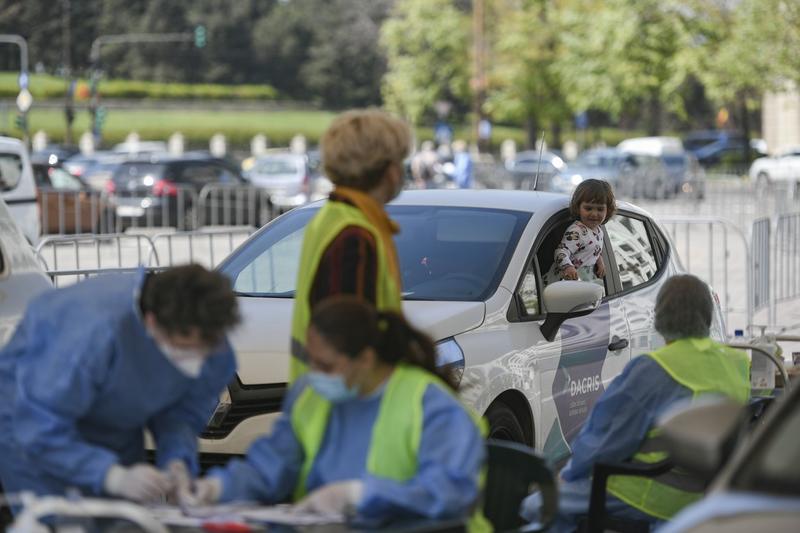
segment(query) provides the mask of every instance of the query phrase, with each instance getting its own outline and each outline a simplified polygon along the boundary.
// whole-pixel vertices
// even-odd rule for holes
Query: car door
[[[552,264],[554,250],[571,220],[565,210],[548,221],[536,241],[515,295],[518,309],[518,316],[510,316],[512,336],[520,353],[527,353],[540,393],[540,409],[537,420],[537,445],[552,462],[563,462],[570,454],[570,443],[577,435],[595,403],[612,379],[621,372],[630,357],[630,350],[627,343],[628,331],[622,304],[617,298],[605,297],[598,308],[589,315],[564,321],[552,343],[544,340],[538,327],[532,327],[531,321],[542,324],[546,313],[541,296],[544,285],[544,275]],[[612,270],[608,268],[605,280],[606,293],[612,295],[617,292],[618,283]],[[604,260],[608,265],[612,258],[604,250]]]
[[[667,267],[665,255],[665,246],[658,237],[656,229],[646,217],[631,213],[619,212],[606,223],[606,248],[611,256],[609,264],[614,271],[619,283],[619,292],[613,296],[622,305],[629,332],[629,348],[633,356],[649,352],[664,345],[663,339],[656,331],[654,325],[654,311],[656,298],[661,282],[667,276],[660,275]]]

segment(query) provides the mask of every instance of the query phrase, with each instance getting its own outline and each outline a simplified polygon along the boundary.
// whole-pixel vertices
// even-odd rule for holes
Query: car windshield
[[[120,185],[132,181],[140,181],[146,184],[152,185],[157,180],[162,178],[166,168],[164,164],[144,163],[127,163],[118,166],[113,175],[113,181]]]
[[[296,161],[284,159],[268,159],[259,161],[258,161],[253,169],[253,172],[261,174],[270,174],[274,175],[283,174],[294,174],[298,172],[299,167]]]
[[[424,206],[388,206],[389,215],[402,227],[395,239],[400,263],[404,300],[421,300],[482,301],[496,290],[524,227],[531,213],[480,208]],[[236,293],[246,296],[275,297],[294,297],[296,277],[304,229],[317,209],[303,209],[291,212],[272,223],[219,268],[232,279]]]

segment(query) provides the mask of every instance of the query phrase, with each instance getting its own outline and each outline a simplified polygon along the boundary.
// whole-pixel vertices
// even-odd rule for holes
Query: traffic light
[[[101,106],[96,109],[95,114],[95,130],[99,132],[102,128],[106,118],[107,112],[106,108]]]
[[[205,26],[201,25],[197,25],[194,30],[194,43],[197,48],[202,48],[206,46],[207,40],[207,34]]]
[[[15,118],[15,124],[16,128],[24,132],[28,131],[27,130],[27,116],[22,113],[18,113]]]

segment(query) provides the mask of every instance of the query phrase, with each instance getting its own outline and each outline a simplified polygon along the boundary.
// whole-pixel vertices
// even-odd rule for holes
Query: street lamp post
[[[23,134],[26,144],[28,136],[27,113],[33,101],[32,96],[28,89],[29,80],[28,67],[28,49],[26,40],[21,35],[11,34],[0,34],[0,43],[5,43],[17,45],[20,50],[20,74],[18,80],[20,91],[17,97],[17,106],[20,112],[18,116],[18,123]]]

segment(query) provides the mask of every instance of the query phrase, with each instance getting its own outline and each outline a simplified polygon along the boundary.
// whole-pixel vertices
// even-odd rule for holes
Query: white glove
[[[186,485],[185,487],[178,487],[178,502],[184,506],[193,507],[213,504],[218,502],[222,491],[222,480],[216,477],[206,477],[195,480],[193,484]]]
[[[347,480],[326,485],[314,491],[307,496],[295,506],[298,511],[310,512],[324,514],[349,514],[354,511],[362,498],[363,492],[363,482],[359,480]]]
[[[167,466],[167,474],[171,483],[171,487],[168,496],[168,503],[174,504],[179,502],[182,493],[191,493],[192,478],[184,461],[178,459],[170,462]]]
[[[114,465],[108,470],[104,482],[104,489],[108,494],[142,503],[159,502],[164,500],[171,487],[171,483],[167,475],[149,464],[140,464],[129,467]]]

